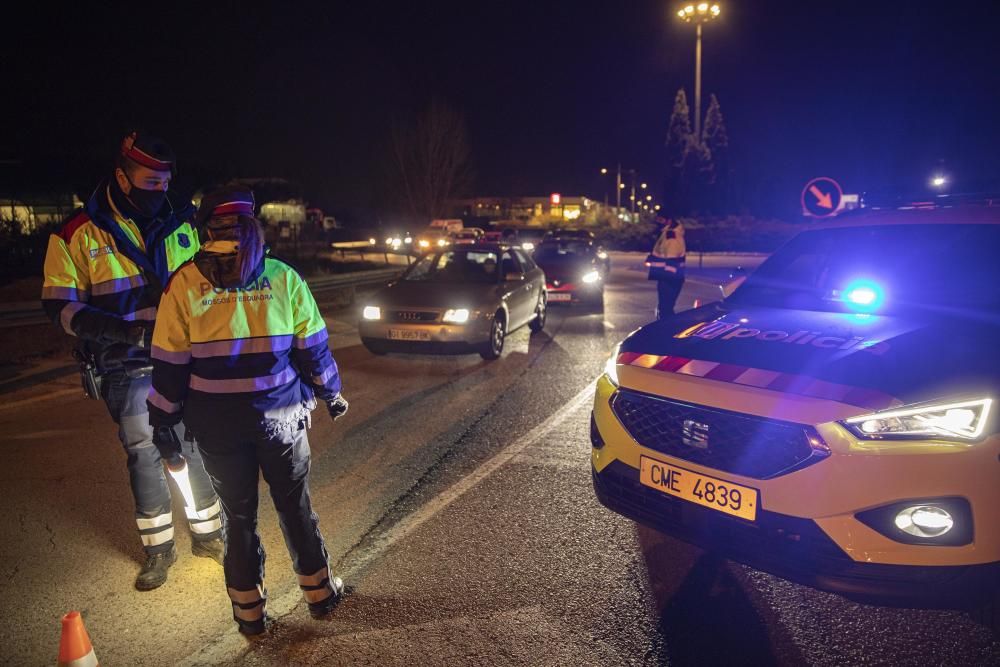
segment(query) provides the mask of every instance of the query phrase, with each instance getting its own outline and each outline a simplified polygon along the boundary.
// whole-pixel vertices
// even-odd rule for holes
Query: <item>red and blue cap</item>
[[[165,141],[141,131],[133,131],[125,137],[121,143],[120,152],[121,157],[127,159],[136,164],[157,171],[175,171],[176,161],[173,151]]]
[[[196,224],[205,225],[210,219],[227,216],[244,216],[253,217],[255,203],[252,191],[244,187],[238,186],[227,186],[204,196],[195,219]]]

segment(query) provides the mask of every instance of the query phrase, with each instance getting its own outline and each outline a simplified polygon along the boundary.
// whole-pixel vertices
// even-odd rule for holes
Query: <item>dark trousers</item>
[[[225,518],[224,537],[226,545],[224,563],[226,584],[234,601],[252,604],[255,598],[240,599],[248,591],[263,590],[265,554],[257,531],[258,511],[258,479],[260,470],[268,484],[291,560],[301,584],[320,571],[326,572],[328,556],[318,525],[318,517],[312,510],[307,478],[310,466],[310,449],[304,423],[269,436],[263,433],[239,433],[223,424],[207,431],[199,430],[198,437],[206,468],[220,497]],[[328,574],[319,577],[321,583]]]
[[[673,315],[676,302],[682,288],[684,281],[684,276],[657,280],[657,289],[658,299],[657,318],[661,319],[669,317]]]
[[[130,378],[122,371],[103,376],[101,393],[110,414],[119,427],[119,437],[126,453],[131,488],[135,503],[135,517],[144,548],[150,554],[168,551],[173,545],[173,526],[171,512],[171,497],[160,456],[152,441],[152,434],[146,402],[151,385],[151,376]],[[185,509],[194,540],[207,540],[217,538],[221,533],[220,508],[197,447],[193,441],[184,441],[184,427],[178,424],[177,432],[183,443],[183,454],[188,462],[189,476],[196,507]]]

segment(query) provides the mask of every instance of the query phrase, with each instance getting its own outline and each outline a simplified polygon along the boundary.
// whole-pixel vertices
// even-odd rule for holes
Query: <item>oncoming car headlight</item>
[[[617,361],[621,344],[619,343],[614,347],[610,356],[606,362],[604,369],[605,374],[615,387],[619,387],[619,382],[617,374]]]
[[[363,318],[366,320],[381,320],[381,309],[376,306],[365,306],[363,310]]]
[[[449,309],[444,313],[443,320],[444,322],[457,323],[461,324],[467,322],[470,314],[468,309]]]
[[[855,417],[839,422],[857,437],[872,440],[904,440],[931,439],[974,440],[982,435],[987,424],[992,402],[991,397],[967,401],[932,404],[895,409]]]
[[[418,242],[419,247],[424,248],[428,248],[430,247],[430,243],[428,240],[424,239],[420,239]]]
[[[594,283],[600,280],[600,276],[599,271],[593,270],[583,275],[581,279],[584,283]]]

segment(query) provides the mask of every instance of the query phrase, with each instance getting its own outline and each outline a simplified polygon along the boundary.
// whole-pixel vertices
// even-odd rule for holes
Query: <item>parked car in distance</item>
[[[469,227],[453,233],[451,237],[452,244],[461,245],[474,244],[481,242],[485,234],[483,229],[476,227]]]

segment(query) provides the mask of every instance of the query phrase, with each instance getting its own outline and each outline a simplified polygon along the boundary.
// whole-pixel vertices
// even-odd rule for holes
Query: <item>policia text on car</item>
[[[199,242],[189,221],[194,211],[190,203],[176,210],[165,195],[175,168],[173,153],[163,141],[141,133],[132,133],[123,140],[112,176],[100,184],[83,209],[75,213],[49,241],[45,262],[42,303],[50,318],[79,340],[76,353],[84,371],[84,384],[92,398],[102,398],[119,428],[119,437],[125,449],[132,491],[136,503],[135,518],[147,557],[135,583],[140,590],[154,589],[166,581],[168,568],[176,559],[171,512],[171,498],[158,452],[154,446],[145,402],[152,382],[149,344],[161,291],[173,271],[194,255]],[[195,555],[222,560],[220,508],[193,442],[186,438],[182,424],[174,426],[188,462],[195,506],[186,508]]]
[[[306,433],[317,398],[325,403],[334,420],[347,411],[347,402],[340,396],[341,380],[328,346],[327,328],[306,283],[290,265],[266,253],[262,229],[253,215],[253,197],[248,191],[225,189],[206,196],[199,213],[199,227],[204,245],[195,258],[177,271],[164,292],[153,338],[153,387],[148,400],[157,445],[166,460],[175,460],[182,452],[174,427],[183,418],[196,434],[212,482],[221,499],[226,522],[225,577],[235,619],[242,633],[255,634],[265,631],[264,551],[257,531],[258,471],[262,472],[270,490],[301,589],[314,617],[332,610],[343,590],[343,582],[330,574],[327,553],[308,491],[310,451]]]

